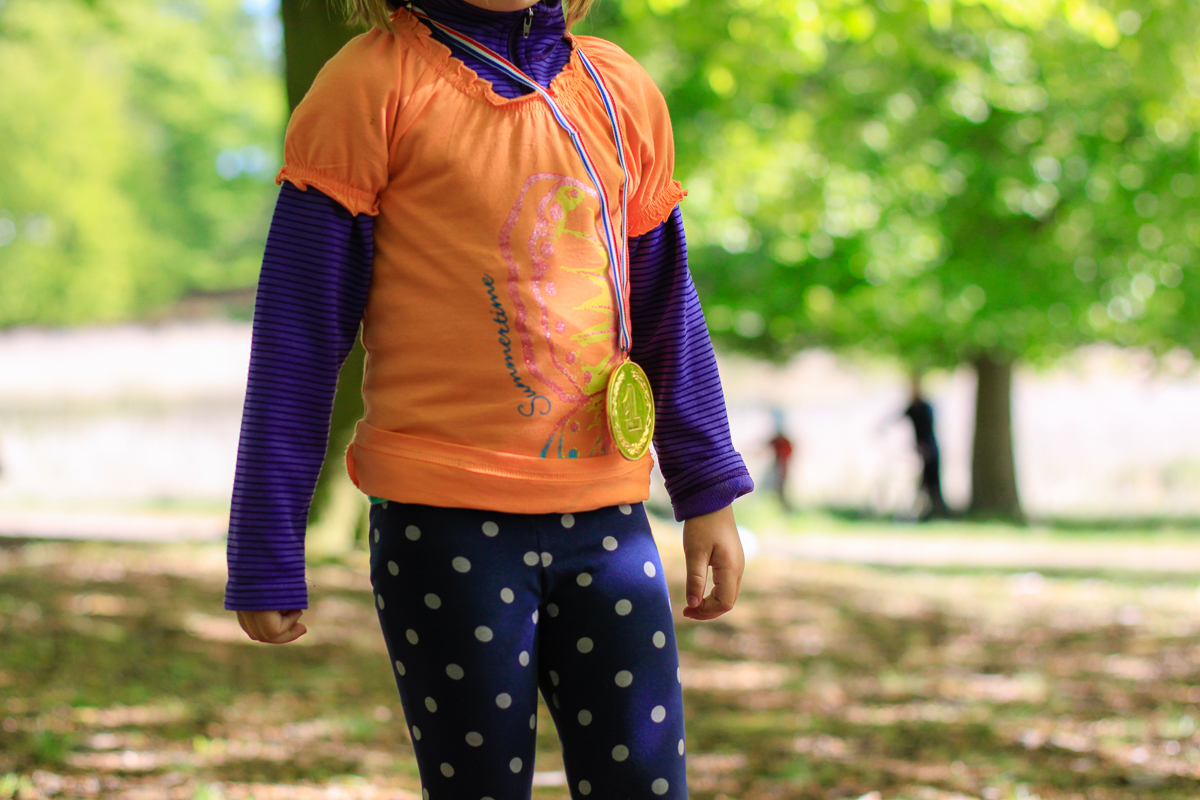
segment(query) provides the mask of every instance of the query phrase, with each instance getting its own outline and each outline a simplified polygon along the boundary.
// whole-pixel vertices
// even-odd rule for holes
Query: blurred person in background
[[[787,495],[787,485],[789,470],[789,466],[795,452],[795,446],[792,440],[785,434],[783,422],[783,412],[779,409],[772,409],[775,431],[774,435],[767,443],[772,452],[773,459],[770,482],[771,488],[776,494],[783,509],[789,512],[793,509]]]
[[[910,401],[907,407],[898,415],[885,421],[880,430],[907,417],[913,426],[914,442],[922,467],[918,492],[920,508],[919,517],[921,521],[949,516],[949,509],[944,500],[940,483],[940,456],[935,431],[933,406],[924,398],[921,383],[921,372],[914,370],[910,376]]]

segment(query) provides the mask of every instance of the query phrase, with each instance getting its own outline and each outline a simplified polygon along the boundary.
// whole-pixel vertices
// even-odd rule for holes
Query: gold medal
[[[655,412],[651,387],[647,376],[640,366],[630,360],[626,360],[614,369],[607,384],[606,405],[610,432],[618,450],[626,459],[640,460],[648,452],[654,430]]]

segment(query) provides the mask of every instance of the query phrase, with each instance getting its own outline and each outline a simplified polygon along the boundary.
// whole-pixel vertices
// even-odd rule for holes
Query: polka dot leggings
[[[673,622],[659,556],[642,505],[619,506],[575,514],[518,515],[387,502],[371,506],[371,577],[384,636],[390,653],[427,800],[526,800],[531,794],[539,686],[558,728],[571,796],[621,800],[686,799],[683,709]]]

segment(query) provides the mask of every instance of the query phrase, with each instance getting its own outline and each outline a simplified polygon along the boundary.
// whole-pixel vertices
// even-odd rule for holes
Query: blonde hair
[[[402,0],[341,0],[350,24],[381,29],[387,31],[392,30],[390,15],[399,7],[408,4]],[[569,0],[566,4],[565,16],[567,29],[584,18],[595,0]]]

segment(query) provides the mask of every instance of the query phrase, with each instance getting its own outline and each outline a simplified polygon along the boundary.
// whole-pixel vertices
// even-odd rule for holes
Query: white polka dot
[[[659,705],[652,708],[651,717],[652,721],[656,723],[660,723],[666,718],[666,711],[664,706]]]
[[[669,787],[668,781],[662,778],[659,778],[654,781],[651,786],[652,791],[657,795],[663,795],[668,791]]]
[[[655,566],[652,562],[646,561],[643,568],[645,573],[648,577],[654,577],[656,574],[656,570]]]
[[[417,634],[415,630],[411,629],[407,629],[405,634],[407,639],[410,644],[416,645],[419,639]]]
[[[538,621],[539,617],[539,612],[536,608],[532,613],[531,618],[532,618],[532,622],[536,625]]]
[[[678,747],[677,747],[679,755],[683,755],[685,751],[685,744],[684,739],[680,739],[678,743]]]
[[[602,545],[606,551],[614,551],[618,546],[617,540],[612,536],[606,536],[602,541]]]
[[[591,574],[585,572],[578,575],[576,581],[579,586],[586,587],[592,583],[593,579]]]
[[[482,735],[477,732],[473,731],[467,733],[465,739],[468,744],[473,747],[479,747],[484,742]]]
[[[590,794],[592,789],[590,782],[586,780],[581,780],[578,785],[578,789],[580,794],[585,796]]]
[[[421,532],[419,528],[410,524],[405,530],[405,537],[411,541],[416,541],[421,537]]]
[[[382,508],[385,510],[388,508],[388,502],[390,501],[384,500],[381,503]]]
[[[543,567],[548,567],[552,562],[553,558],[551,554],[547,552],[543,552],[540,554],[541,558],[541,562]]]
[[[412,728],[412,735],[414,740],[419,741],[422,735],[420,729],[415,724]]]
[[[511,589],[506,587],[501,590],[500,595],[503,602],[507,604],[511,604],[514,599],[514,594]]]
[[[539,561],[538,553],[533,551],[529,551],[524,554],[523,560],[525,564],[532,567],[537,565]]]
[[[623,745],[616,745],[612,751],[612,758],[618,762],[623,762],[629,757],[629,751],[627,747]]]
[[[424,601],[425,605],[431,609],[438,609],[441,605],[441,600],[439,596],[432,593],[425,594]]]
[[[399,568],[395,561],[389,561],[387,566],[389,571],[392,576],[397,576],[399,572]]]
[[[554,692],[551,699],[556,709],[561,709],[561,704],[558,695]]]
[[[652,641],[655,647],[660,649],[665,646],[666,638],[664,632],[660,631],[656,631],[652,638]]]
[[[433,713],[437,711],[437,704],[433,697],[425,697],[425,705],[429,712]]]
[[[549,675],[554,686],[558,686],[560,682],[560,677],[556,671],[550,669]]]
[[[536,714],[532,714],[530,717],[529,726],[531,730],[536,729]]]
[[[467,558],[459,556],[454,558],[452,561],[452,565],[453,569],[460,573],[466,573],[470,571],[471,567],[471,563]]]
[[[482,642],[490,642],[493,638],[493,632],[488,626],[478,626],[475,630],[475,637]]]
[[[454,776],[454,770],[452,766],[448,763],[443,762],[440,766],[440,770],[443,775],[448,778]]]
[[[553,618],[558,616],[559,610],[558,606],[552,603],[547,605],[547,610],[550,616]]]
[[[423,800],[430,800],[430,796],[428,790],[423,788],[422,793]]]
[[[376,595],[376,601],[377,605],[380,610],[384,609],[385,605],[384,598],[380,595]]]
[[[586,726],[590,724],[593,718],[591,713],[588,709],[583,709],[578,713],[577,717],[579,724]]]
[[[573,527],[575,523],[575,517],[570,513],[562,515],[561,519],[561,523],[563,527],[568,529]]]
[[[627,599],[620,599],[615,605],[615,610],[618,615],[624,616],[629,614],[632,609],[632,603]]]
[[[632,511],[631,505],[627,504],[620,504],[618,507],[619,511],[624,515],[630,515]]]
[[[528,666],[530,659],[529,653],[526,651],[522,651],[519,655],[518,660],[521,666]]]
[[[380,541],[380,533],[379,529],[375,529],[374,532],[374,540],[376,544]]]
[[[577,648],[580,653],[588,653],[592,651],[594,645],[593,640],[587,637],[582,637],[577,642]]]
[[[681,667],[677,667],[677,682],[681,683],[682,682],[681,675]]]
[[[397,660],[395,662],[395,668],[397,672],[400,676],[404,676],[406,673],[406,669],[404,665],[401,661]]]
[[[496,698],[496,703],[499,708],[506,709],[512,705],[512,697],[507,693],[500,693]]]
[[[622,670],[615,674],[614,680],[617,686],[624,688],[631,685],[633,678],[632,673],[626,670]]]
[[[461,680],[464,676],[464,670],[460,665],[454,664],[449,664],[446,668],[446,672],[449,677],[454,680]]]
[[[482,526],[482,532],[489,537],[493,537],[497,535],[499,530],[498,525],[492,521],[485,521]]]
[[[519,758],[513,758],[510,762],[509,767],[511,771],[515,774],[520,772],[523,766],[523,761]]]

